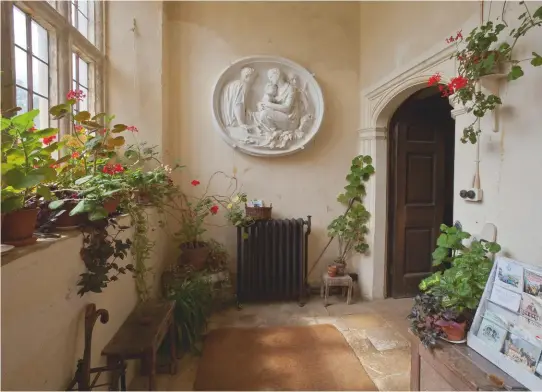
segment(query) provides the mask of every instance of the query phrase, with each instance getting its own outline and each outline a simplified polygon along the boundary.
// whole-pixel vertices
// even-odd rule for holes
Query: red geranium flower
[[[192,186],[196,186],[200,184],[200,181],[196,180],[192,180],[191,183]]]
[[[74,159],[79,157],[81,155],[76,151],[72,153],[71,155],[72,159],[73,157]]]
[[[134,126],[129,126],[125,129],[132,132],[138,132],[138,128]]]
[[[214,215],[217,214],[217,213],[219,209],[218,205],[214,205],[210,208],[210,212]]]
[[[75,131],[79,132],[83,130],[83,126],[79,125],[75,125],[74,127]]]
[[[38,129],[34,126],[32,126],[28,131],[33,133],[33,132],[37,130]]]
[[[467,86],[468,82],[468,79],[464,77],[460,76],[452,78],[448,85],[448,89],[453,92],[455,92]]]
[[[124,171],[124,167],[120,164],[114,164],[116,165],[111,164],[107,164],[103,167],[102,172],[106,174],[112,175],[123,172]]]
[[[440,82],[441,78],[441,77],[440,73],[437,72],[429,78],[428,82],[428,86],[432,86],[437,84]]]
[[[462,30],[459,30],[456,35],[455,40],[463,39],[462,32]]]
[[[50,167],[51,168],[55,169],[61,166],[58,164],[51,164]]]
[[[83,91],[79,90],[71,90],[67,93],[66,97],[69,101],[70,100],[82,101],[86,96]]]
[[[45,145],[50,145],[56,138],[57,137],[53,135],[53,136],[43,138],[42,141]]]

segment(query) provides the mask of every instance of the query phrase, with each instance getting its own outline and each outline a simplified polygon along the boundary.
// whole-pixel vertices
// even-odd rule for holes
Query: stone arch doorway
[[[451,225],[453,221],[453,182],[455,137],[454,133],[455,123],[450,114],[452,108],[448,100],[442,97],[437,87],[429,87],[416,92],[406,99],[394,113],[388,126],[387,237],[386,261],[387,265],[387,295],[396,298],[415,296],[419,291],[418,286],[420,281],[432,273],[432,255],[441,223]]]

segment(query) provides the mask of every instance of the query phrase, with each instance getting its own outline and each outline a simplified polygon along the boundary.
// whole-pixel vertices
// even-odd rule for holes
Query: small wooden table
[[[320,294],[324,299],[324,305],[327,305],[329,294],[329,287],[342,287],[343,295],[345,294],[344,290],[347,290],[347,304],[349,305],[351,301],[352,297],[353,287],[353,280],[351,276],[347,274],[341,276],[337,276],[331,277],[324,271],[322,278],[321,286],[321,290]]]
[[[142,360],[142,369],[149,377],[149,390],[155,390],[156,360],[157,351],[166,335],[169,331],[170,337],[170,374],[176,374],[176,329],[174,319],[174,313],[175,301],[159,301],[153,300],[138,305],[128,317],[114,336],[102,351],[102,355],[106,356],[108,366],[123,364],[125,360],[138,359]],[[115,390],[119,374],[113,373],[111,377],[110,390]]]
[[[453,344],[445,342],[439,342],[439,347],[431,351],[425,348],[417,337],[411,335],[411,391],[439,390],[443,391],[456,390],[460,391],[493,390],[499,390],[491,381],[489,376],[493,375],[504,381],[505,385],[516,388],[525,388],[521,384],[465,344]]]

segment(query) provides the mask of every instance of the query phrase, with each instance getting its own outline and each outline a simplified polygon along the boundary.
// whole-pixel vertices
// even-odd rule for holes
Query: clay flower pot
[[[460,341],[465,339],[466,333],[465,328],[466,330],[466,322],[459,323],[453,322],[448,325],[441,325],[442,330],[446,334],[446,338],[451,341]]]
[[[180,264],[186,264],[190,265],[197,271],[204,269],[206,265],[210,250],[206,243],[200,242],[197,243],[184,243],[180,245],[181,254],[178,260]]]
[[[331,277],[335,277],[337,274],[337,265],[331,265],[329,266],[328,267],[328,275]]]
[[[112,213],[116,212],[117,208],[118,207],[120,203],[120,198],[118,197],[114,197],[116,198],[111,198],[106,200],[104,203],[103,207],[107,210],[107,212],[111,214]]]
[[[11,212],[4,215],[2,221],[2,243],[17,246],[22,246],[30,244],[38,240],[33,235],[37,220],[39,209],[37,208],[30,208],[26,209],[22,209]]]
[[[144,191],[135,191],[134,194],[135,198],[139,204],[146,205],[152,204],[151,203],[150,196],[148,192]]]
[[[344,276],[346,267],[345,263],[335,262],[336,267],[336,272],[337,276]]]
[[[64,207],[65,212],[56,219],[55,227],[60,228],[72,227],[82,225],[86,220],[86,214],[79,214],[72,216],[68,215],[71,211],[79,202],[67,202]]]

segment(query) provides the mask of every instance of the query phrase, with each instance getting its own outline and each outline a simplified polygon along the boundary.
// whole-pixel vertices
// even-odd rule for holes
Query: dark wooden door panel
[[[454,124],[448,110],[433,110],[444,106],[438,100],[422,101],[406,101],[394,116],[390,125],[390,178],[388,236],[389,245],[388,252],[388,268],[390,275],[392,296],[399,297],[417,295],[419,282],[432,273],[431,254],[434,248],[440,224],[445,222],[447,206],[451,205],[448,199],[454,196],[448,193],[454,189],[449,183],[454,177],[449,178],[450,172],[445,162],[450,156],[446,152],[446,143],[453,142]],[[453,160],[449,164],[453,166]]]

